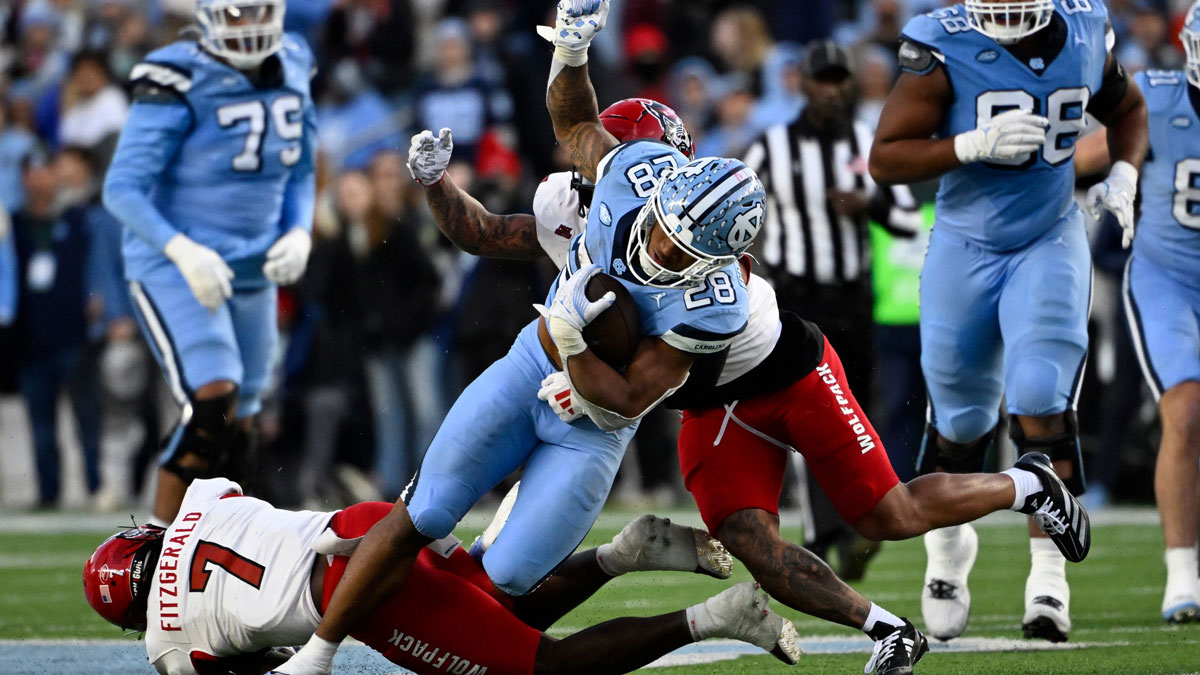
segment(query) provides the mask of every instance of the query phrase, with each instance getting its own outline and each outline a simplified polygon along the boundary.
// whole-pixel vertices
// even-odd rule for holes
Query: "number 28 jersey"
[[[196,480],[189,487],[176,519],[166,531],[147,606],[146,648],[150,662],[162,673],[193,673],[192,659],[233,656],[274,646],[304,644],[321,618],[311,598],[309,584],[314,557],[313,544],[327,526],[334,513],[282,511],[261,500],[240,496],[241,488],[231,480],[220,479]]]
[[[1052,25],[1042,30],[1065,35],[1060,51],[1022,61],[999,43],[969,26],[964,8],[959,5],[912,18],[902,31],[901,61],[911,64],[904,69],[925,74],[941,64],[952,88],[952,100],[937,135],[945,139],[978,128],[994,116],[1012,109],[1024,109],[1049,119],[1044,147],[1012,159],[970,163],[943,175],[937,197],[937,227],[953,229],[987,250],[1007,250],[1020,247],[1037,238],[1076,208],[1073,199],[1074,176],[1072,163],[1076,139],[1085,126],[1084,113],[1092,97],[1099,93],[1107,55],[1113,44],[1106,9],[1100,0],[1057,0]],[[916,59],[922,70],[910,67],[922,47],[933,57]]]
[[[1188,84],[1183,72],[1151,70],[1137,73],[1134,78],[1145,95],[1148,111],[1150,150],[1141,174],[1141,211],[1134,242],[1134,251],[1138,257],[1145,257],[1175,280],[1189,288],[1200,289],[1200,276],[1196,273],[1200,262],[1200,90]]]
[[[618,279],[629,290],[637,305],[641,322],[641,334],[658,337],[675,349],[696,354],[716,353],[729,346],[733,338],[745,330],[749,316],[748,292],[736,262],[712,272],[700,284],[666,288],[644,285],[629,270],[637,261],[627,259],[628,244],[636,218],[665,172],[688,163],[687,158],[670,146],[651,140],[635,140],[617,146],[602,159],[585,229],[572,238],[567,252],[566,263],[546,297],[548,306],[553,300],[559,283],[584,266],[595,263],[606,273]]]

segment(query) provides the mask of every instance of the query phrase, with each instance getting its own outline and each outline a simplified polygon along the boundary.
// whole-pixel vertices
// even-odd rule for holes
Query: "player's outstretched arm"
[[[500,215],[491,213],[477,200],[460,188],[446,172],[453,149],[451,130],[444,127],[436,138],[429,130],[413,136],[408,154],[408,168],[415,181],[424,187],[424,194],[439,230],[464,252],[484,257],[520,259],[535,259],[544,254],[537,238],[535,217],[527,214]]]
[[[903,72],[885,102],[869,157],[869,171],[875,181],[883,185],[897,183],[913,183],[934,178],[961,165],[955,153],[953,138],[937,139],[932,138],[942,120],[951,95],[949,82],[941,68],[935,68],[926,75]]]
[[[675,348],[658,338],[643,338],[624,374],[616,371],[589,350],[571,356],[565,363],[577,399],[633,421],[640,418],[686,381],[696,355]]]
[[[590,82],[587,66],[587,49],[596,33],[604,27],[609,7],[609,0],[561,0],[558,4],[555,28],[539,27],[539,34],[556,45],[547,90],[547,106],[553,125],[556,138],[568,152],[574,164],[583,177],[593,182],[597,180],[597,168],[601,158],[619,142],[601,126],[595,92]]]
[[[1110,53],[1106,62],[1105,75],[1100,90],[1088,105],[1088,111],[1107,126],[1106,138],[1109,154],[1114,163],[1106,179],[1090,188],[1085,198],[1085,207],[1096,220],[1101,216],[1101,209],[1112,211],[1123,231],[1122,247],[1129,248],[1134,236],[1134,205],[1137,191],[1139,171],[1149,149],[1147,108],[1144,97],[1134,79],[1128,75]]]

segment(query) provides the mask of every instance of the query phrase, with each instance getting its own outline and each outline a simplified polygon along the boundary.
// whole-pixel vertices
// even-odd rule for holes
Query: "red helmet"
[[[87,602],[102,618],[124,629],[139,631],[145,631],[147,599],[162,544],[164,529],[147,526],[132,528],[114,535],[101,544],[85,563],[83,570],[83,585]]]
[[[600,113],[600,119],[605,129],[619,141],[624,142],[637,139],[649,139],[658,140],[670,145],[689,158],[694,160],[694,146],[690,135],[682,121],[673,109],[662,103],[653,100],[641,98],[630,98],[616,102]]]

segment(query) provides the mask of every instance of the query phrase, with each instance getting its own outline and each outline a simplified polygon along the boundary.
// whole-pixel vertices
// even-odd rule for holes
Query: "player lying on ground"
[[[1150,149],[1140,178],[1141,208],[1123,287],[1126,316],[1146,382],[1158,403],[1163,430],[1155,471],[1155,494],[1164,534],[1167,577],[1161,608],[1163,619],[1170,623],[1200,621],[1200,583],[1197,578],[1197,528],[1200,523],[1200,284],[1200,126],[1200,3],[1191,5],[1180,35],[1186,54],[1185,71],[1142,71],[1134,76],[1147,101]],[[1110,159],[1106,133],[1094,133],[1081,141],[1076,163],[1078,172],[1089,175],[1107,167]]]
[[[201,38],[177,42],[152,52],[130,72],[132,106],[104,183],[103,204],[124,226],[123,258],[138,321],[182,413],[160,456],[153,523],[171,523],[191,479],[225,474],[253,460],[256,417],[277,341],[277,285],[294,283],[303,274],[310,249],[315,193],[316,111],[309,91],[316,60],[301,36],[284,32],[284,0],[201,0],[195,5]]]
[[[362,535],[391,510],[391,504],[370,501],[333,513],[283,511],[255,498],[241,496],[238,485],[224,478],[193,481],[175,522],[166,530],[150,527],[128,529],[104,542],[84,565],[83,583],[89,604],[105,619],[125,629],[146,631],[147,657],[159,672],[172,675],[260,673],[286,658],[276,647],[303,643],[312,633]],[[398,665],[420,673],[484,673],[499,675],[621,673],[633,670],[679,647],[709,637],[737,638],[771,650],[788,649],[787,661],[799,659],[798,636],[791,624],[767,609],[766,596],[749,583],[738,584],[694,607],[654,617],[613,619],[556,641],[540,632],[590,596],[612,577],[633,570],[680,569],[727,578],[731,568],[729,555],[702,532],[643,515],[601,548],[575,554],[534,592],[516,600],[496,591],[480,564],[450,536],[421,551],[408,582],[379,606],[353,635]]]
[[[1084,478],[1074,407],[1087,349],[1087,320],[1091,289],[1090,253],[1082,215],[1074,202],[1071,160],[1087,112],[1105,124],[1116,164],[1107,179],[1089,193],[1088,202],[1112,211],[1131,235],[1137,174],[1147,148],[1146,102],[1113,56],[1113,36],[1104,4],[1098,0],[970,0],[914,18],[904,28],[899,56],[902,73],[884,105],[869,161],[870,174],[880,183],[909,183],[941,176],[936,219],[920,284],[922,366],[930,400],[930,423],[920,455],[920,471],[978,472],[996,439],[1002,398],[1014,422],[1009,429],[1019,454],[1037,450],[1050,456],[1074,493],[1082,493]],[[946,640],[963,633],[971,600],[966,583],[979,544],[973,529],[958,526],[929,533],[924,541],[929,555],[921,604],[929,633]],[[1032,567],[1025,588],[1024,635],[1056,641],[1066,640],[1070,629],[1069,598],[1063,555],[1030,523]]]
[[[587,251],[566,266],[548,293],[546,315],[527,324],[509,352],[466,388],[447,416],[423,461],[407,500],[370,530],[333,598],[313,640],[278,671],[292,675],[326,674],[337,645],[385,595],[403,582],[418,551],[429,541],[446,535],[481,495],[518,467],[523,467],[521,490],[504,534],[483,556],[483,566],[498,588],[514,596],[527,593],[579,544],[602,507],[626,447],[641,417],[686,380],[698,355],[721,351],[747,325],[747,289],[734,264],[759,232],[764,194],[757,176],[738,159],[710,158],[691,162],[674,148],[646,140],[620,145],[600,125],[594,95],[572,99],[562,78],[575,79],[556,59],[546,99],[557,136],[567,144],[582,176],[595,184],[594,201],[606,205],[589,213],[598,223],[586,241],[577,237],[572,244]],[[602,270],[619,281],[636,301],[639,317],[638,334],[652,337],[619,373],[592,353],[581,336],[586,325],[615,300],[615,293],[590,302],[584,292],[588,281]],[[567,424],[537,399],[544,380],[557,371],[556,362],[564,363],[587,416]],[[581,112],[594,122],[593,136],[567,138]],[[676,167],[669,177],[652,188],[643,179]],[[655,223],[669,221],[678,226],[671,232]],[[684,285],[711,279],[703,288]],[[559,21],[573,20],[560,10]]]

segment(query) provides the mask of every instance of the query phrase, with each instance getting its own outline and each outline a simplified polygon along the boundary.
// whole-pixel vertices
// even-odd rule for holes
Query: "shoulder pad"
[[[174,64],[162,62],[144,61],[134,66],[129,77],[129,82],[132,92],[132,98],[136,101],[161,102],[175,101],[186,96],[192,85],[192,75],[190,70]]]
[[[902,71],[923,75],[932,71],[939,61],[931,50],[925,46],[911,40],[902,39],[898,54],[898,65]]]

